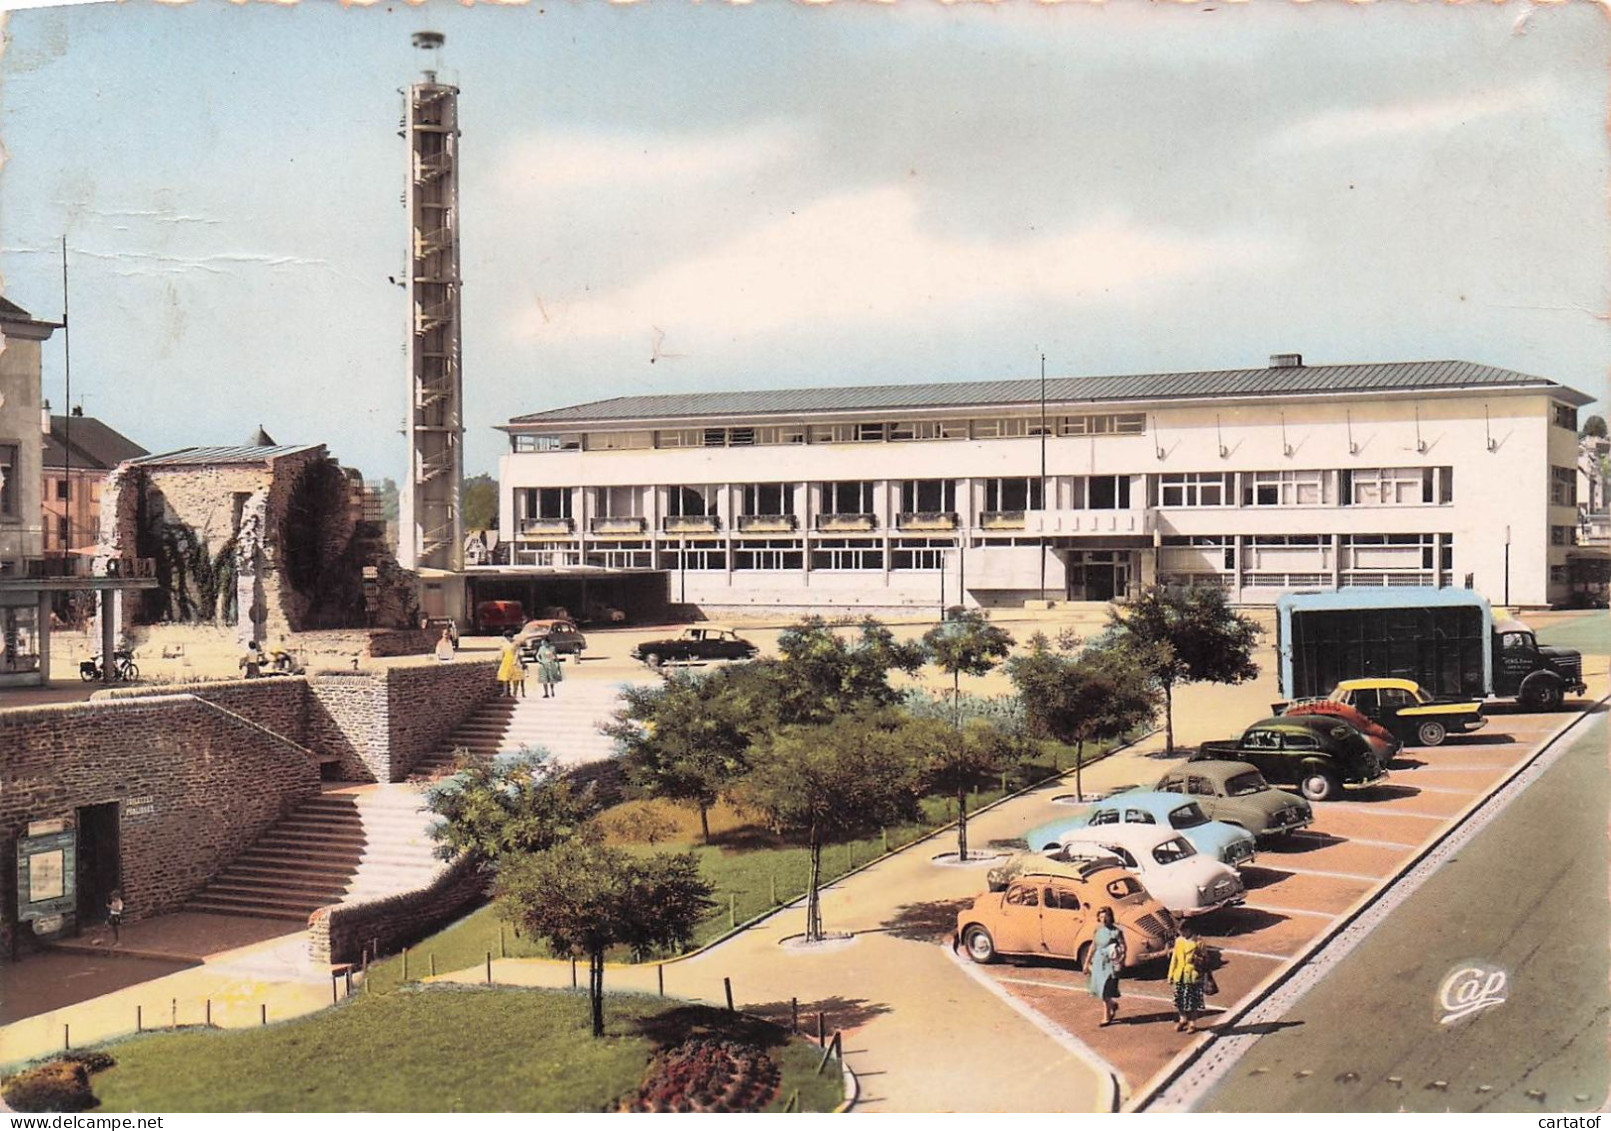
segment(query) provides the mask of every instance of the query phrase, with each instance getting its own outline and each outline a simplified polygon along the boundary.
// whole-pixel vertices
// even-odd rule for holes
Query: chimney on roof
[[[1270,355],[1269,367],[1273,369],[1296,368],[1303,367],[1302,355],[1297,353],[1278,353]]]
[[[82,404],[72,407],[70,414],[72,417],[81,418],[84,416],[83,408]]]
[[[52,434],[52,419],[50,402],[47,400],[42,401],[41,412],[41,424],[42,434],[48,436]]]

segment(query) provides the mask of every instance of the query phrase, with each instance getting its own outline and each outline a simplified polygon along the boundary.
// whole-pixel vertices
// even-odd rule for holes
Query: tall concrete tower
[[[409,481],[401,495],[400,559],[404,567],[424,571],[457,571],[462,567],[463,529],[459,503],[463,474],[463,413],[461,357],[461,304],[457,87],[438,81],[434,56],[446,40],[439,32],[419,32],[412,41],[425,63],[422,76],[406,93],[405,122],[411,157],[407,203],[411,227],[411,247],[407,282],[411,314],[408,432],[410,444]]]

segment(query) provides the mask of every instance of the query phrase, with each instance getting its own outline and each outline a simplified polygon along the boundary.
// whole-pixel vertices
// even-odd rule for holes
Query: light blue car
[[[1239,868],[1255,860],[1256,838],[1244,829],[1220,821],[1210,820],[1197,803],[1176,793],[1149,791],[1122,792],[1092,804],[1080,815],[1047,823],[1030,830],[1024,835],[1031,852],[1060,847],[1062,836],[1076,829],[1111,824],[1143,824],[1164,826],[1179,830],[1198,852],[1233,867]]]

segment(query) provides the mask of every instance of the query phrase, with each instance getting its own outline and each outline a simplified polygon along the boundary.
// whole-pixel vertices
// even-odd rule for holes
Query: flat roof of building
[[[1299,363],[1251,369],[1046,379],[1045,402],[1059,406],[1240,397],[1331,396],[1344,392],[1384,392],[1397,394],[1466,388],[1536,390],[1580,406],[1595,399],[1545,378],[1466,361],[1448,360],[1310,366]],[[1042,387],[1039,378],[994,381],[853,386],[624,396],[514,417],[504,428],[523,431],[535,426],[565,426],[613,421],[795,416],[810,413],[992,407],[1040,405]]]

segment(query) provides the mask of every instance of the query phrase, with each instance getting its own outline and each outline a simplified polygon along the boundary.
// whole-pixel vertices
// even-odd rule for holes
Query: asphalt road
[[[1594,1111],[1606,1105],[1611,1074],[1606,1051],[1611,1028],[1611,855],[1606,822],[1611,807],[1607,715],[1604,710],[1574,733],[1566,753],[1392,913],[1384,923],[1264,1034],[1194,1108],[1212,1111]],[[1454,971],[1471,967],[1503,971],[1502,1000],[1446,1024],[1441,990]]]

